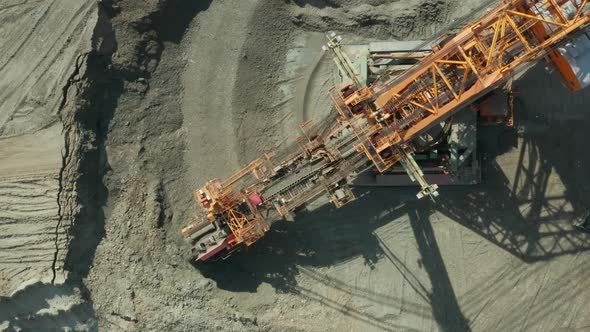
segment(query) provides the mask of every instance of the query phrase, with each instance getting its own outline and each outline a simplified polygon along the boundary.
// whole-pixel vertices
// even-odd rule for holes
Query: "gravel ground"
[[[482,185],[460,188],[443,188],[438,202],[415,201],[413,188],[358,190],[360,199],[341,209],[321,204],[292,223],[279,223],[260,243],[219,263],[202,266],[191,266],[179,230],[198,213],[191,192],[210,178],[227,176],[261,152],[291,142],[302,119],[321,119],[330,105],[322,91],[331,86],[332,62],[320,52],[323,32],[334,29],[351,41],[430,38],[464,23],[490,1],[407,1],[311,0],[307,1],[225,0],[189,2],[178,0],[104,0],[76,8],[52,1],[0,4],[0,15],[12,24],[0,24],[0,40],[34,59],[44,30],[49,38],[62,38],[45,58],[59,59],[39,68],[14,62],[26,56],[0,58],[0,73],[13,72],[0,81],[6,88],[0,99],[0,207],[0,283],[0,330],[186,331],[191,330],[285,331],[529,331],[583,330],[589,326],[589,237],[572,229],[571,222],[590,207],[590,179],[586,178],[590,160],[583,144],[590,121],[588,92],[566,93],[555,76],[538,64],[517,82],[517,132],[484,127],[481,132],[484,178]],[[40,29],[53,11],[69,15],[76,23],[63,19]],[[20,111],[9,94],[24,100],[37,100],[36,107]],[[18,26],[36,27],[21,47],[17,36]],[[43,249],[32,263],[21,253]],[[29,87],[42,86],[44,95]],[[31,174],[45,174],[30,181]],[[48,142],[42,148],[34,140]]]

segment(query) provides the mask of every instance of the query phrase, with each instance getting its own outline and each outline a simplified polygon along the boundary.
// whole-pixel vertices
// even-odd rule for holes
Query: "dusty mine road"
[[[469,187],[442,188],[438,202],[416,201],[413,188],[357,189],[360,199],[338,210],[321,203],[292,222],[280,222],[260,243],[221,262],[203,266],[190,265],[179,230],[199,213],[191,192],[210,178],[227,176],[260,153],[294,140],[301,120],[320,119],[331,109],[326,91],[333,83],[333,62],[321,52],[324,31],[335,30],[352,43],[380,40],[432,39],[467,22],[495,1],[425,0],[159,0],[5,0],[0,3],[0,271],[0,331],[210,331],[582,331],[590,328],[590,237],[572,228],[572,222],[590,208],[590,155],[587,144],[590,125],[590,91],[570,94],[541,62],[516,81],[516,131],[483,127],[478,149],[483,152],[483,184]]]

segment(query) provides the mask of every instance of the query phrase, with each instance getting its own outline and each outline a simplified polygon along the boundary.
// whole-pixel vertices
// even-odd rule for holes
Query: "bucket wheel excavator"
[[[279,152],[266,153],[226,180],[213,179],[194,193],[207,218],[193,222],[182,230],[182,234],[191,245],[193,260],[204,261],[227,257],[236,250],[253,244],[265,235],[275,221],[286,218],[291,220],[297,211],[320,196],[327,194],[336,206],[340,207],[356,199],[348,184],[360,173],[372,167],[382,173],[401,163],[411,179],[419,184],[418,198],[439,196],[437,185],[428,182],[414,156],[425,148],[418,142],[429,129],[442,123],[462,108],[471,104],[506,82],[513,74],[538,60],[545,59],[561,73],[565,85],[572,91],[581,89],[590,83],[588,78],[590,39],[585,31],[590,21],[590,7],[587,0],[503,0],[483,16],[453,35],[444,35],[432,45],[432,51],[400,75],[386,76],[367,86],[360,82],[343,50],[340,37],[329,32],[325,50],[331,51],[338,66],[347,78],[343,84],[334,87],[328,91],[334,103],[334,112],[321,123],[307,122],[301,125],[303,134],[294,145]]]

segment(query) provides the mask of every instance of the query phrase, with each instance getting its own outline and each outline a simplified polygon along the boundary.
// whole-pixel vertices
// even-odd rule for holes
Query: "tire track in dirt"
[[[87,23],[94,4],[90,2],[76,2],[74,6],[62,2],[52,3],[42,3],[30,8],[30,13],[22,8],[0,13],[0,20],[12,19],[16,22],[7,26],[0,34],[3,44],[9,53],[0,57],[0,74],[3,78],[0,85],[4,87],[0,93],[0,135],[4,137],[15,136],[45,128],[55,122],[60,94],[55,92],[60,90],[64,79],[68,77],[68,73],[76,56],[83,31]],[[21,28],[27,29],[24,37]],[[64,7],[68,7],[65,15]]]
[[[0,11],[0,20],[12,23],[0,26],[0,42],[6,51],[0,58],[0,183],[0,281],[0,296],[5,296],[28,284],[36,282],[63,282],[65,278],[63,267],[65,254],[68,243],[68,230],[65,223],[60,223],[65,212],[60,207],[59,198],[62,179],[59,174],[61,169],[64,140],[58,114],[64,103],[63,88],[76,67],[78,55],[89,50],[96,8],[96,3],[71,1],[23,2]]]
[[[57,219],[57,207],[55,203],[57,195],[57,177],[35,176],[9,180],[0,180],[0,235],[0,277],[3,281],[0,293],[6,294],[19,287],[20,283],[25,280],[38,280],[48,276],[52,268],[55,238],[54,230]],[[59,247],[64,247],[66,243],[62,239],[59,243]]]

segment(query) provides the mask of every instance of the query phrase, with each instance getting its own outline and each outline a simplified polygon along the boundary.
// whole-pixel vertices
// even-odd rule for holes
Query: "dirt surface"
[[[187,261],[188,251],[178,232],[198,213],[191,192],[212,177],[225,177],[262,152],[291,142],[301,120],[321,119],[330,108],[325,92],[332,84],[333,62],[320,51],[324,31],[335,30],[352,43],[393,39],[431,39],[482,12],[490,1],[228,0],[209,1],[103,0],[82,5],[71,1],[16,1],[0,5],[0,41],[9,51],[0,56],[0,206],[0,330],[182,331],[195,330],[276,331],[530,331],[583,330],[590,326],[589,237],[572,228],[572,221],[590,208],[589,158],[584,145],[590,120],[588,91],[569,94],[541,63],[517,81],[516,130],[482,128],[478,150],[484,152],[482,185],[442,189],[438,202],[415,201],[415,188],[357,190],[358,200],[341,209],[320,203],[291,223],[282,221],[258,244],[216,264],[193,266]]]
[[[83,54],[90,50],[92,34],[96,20],[96,8],[91,4],[74,1],[47,2],[19,1],[4,1],[0,6],[0,44],[3,50],[0,59],[0,231],[0,296],[7,296],[26,285],[39,281],[60,283],[64,281],[63,265],[67,249],[67,231],[70,221],[62,217],[71,206],[60,203],[68,194],[63,191],[60,181],[64,173],[62,166],[62,153],[65,149],[62,122],[64,97],[63,88],[67,86]]]

